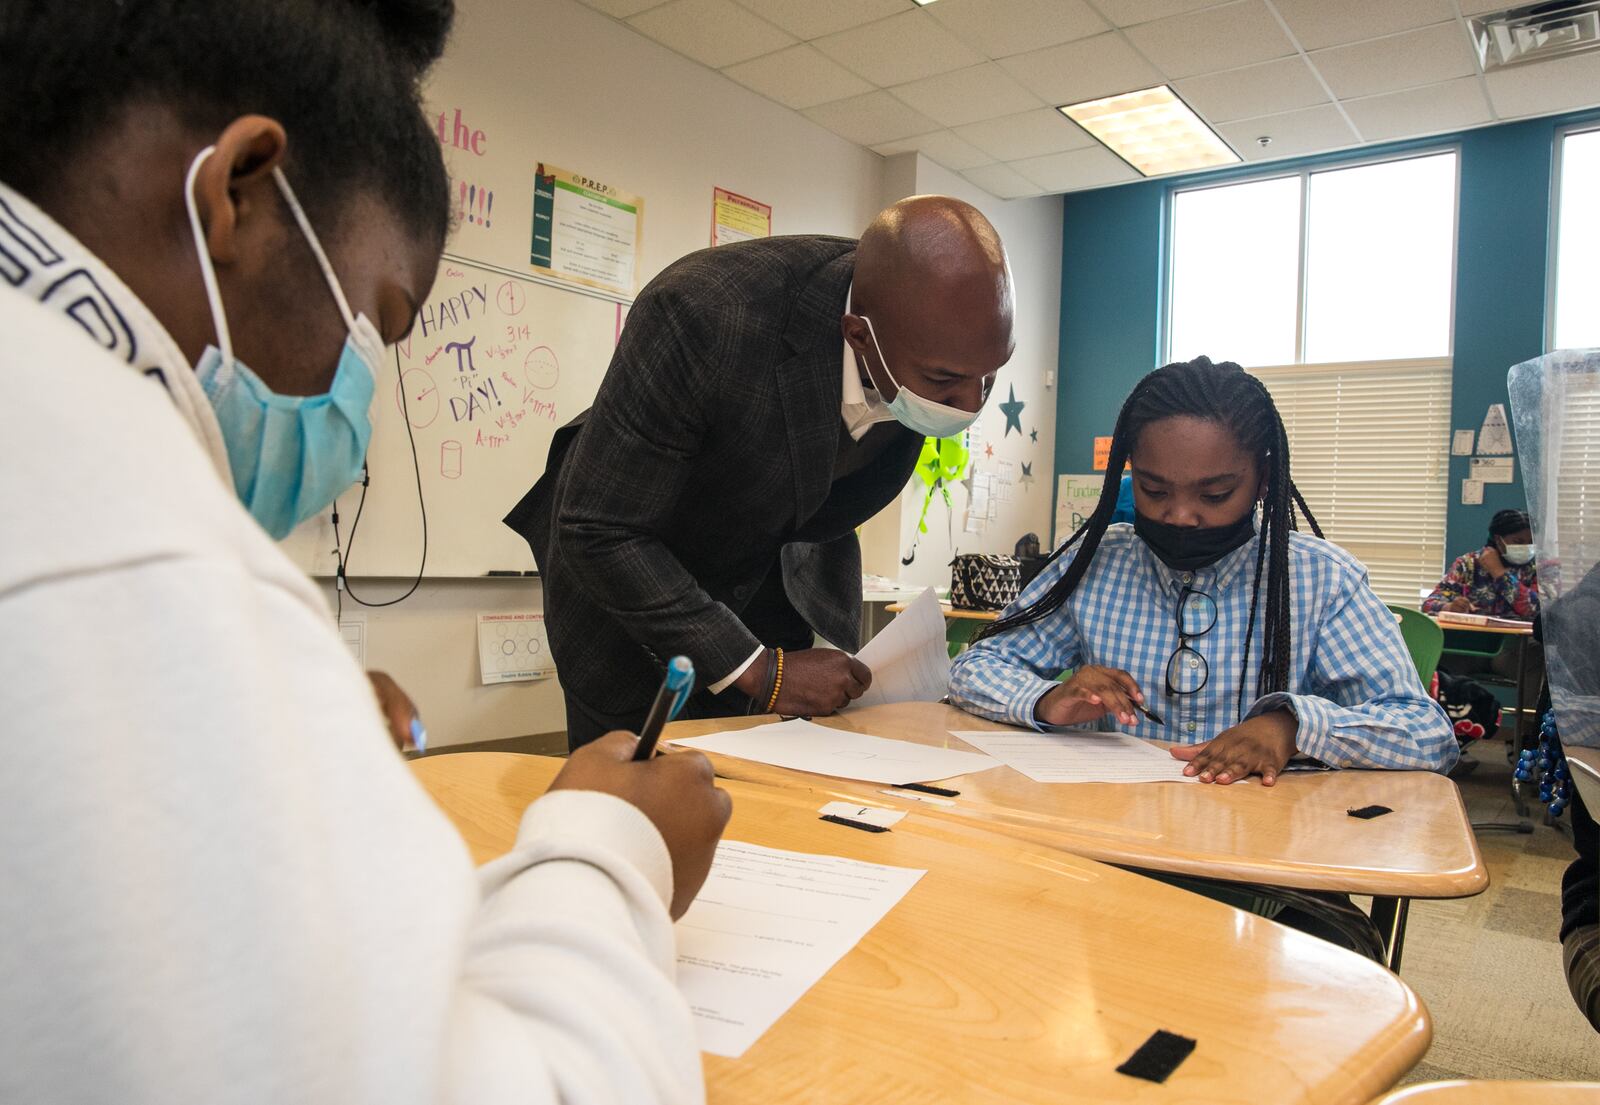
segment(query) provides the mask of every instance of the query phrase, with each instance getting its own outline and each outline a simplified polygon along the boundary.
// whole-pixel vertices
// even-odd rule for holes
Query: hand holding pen
[[[1144,696],[1134,678],[1126,671],[1087,664],[1075,672],[1073,676],[1041,698],[1035,708],[1035,716],[1043,724],[1056,726],[1079,725],[1109,715],[1125,727],[1137,724],[1136,712],[1158,725],[1164,725],[1163,719],[1146,705]]]

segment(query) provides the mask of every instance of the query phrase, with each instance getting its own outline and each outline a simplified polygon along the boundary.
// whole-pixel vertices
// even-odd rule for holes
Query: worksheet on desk
[[[951,731],[952,735],[999,760],[1037,783],[1103,783],[1198,782],[1195,777],[1183,775],[1185,763],[1173,757],[1168,751],[1128,734],[1087,730],[1053,733],[1018,730],[1002,731]]]
[[[692,906],[677,924],[677,981],[693,1012],[700,1048],[715,1055],[738,1058],[908,893],[926,871],[867,863],[840,857],[780,850],[736,841],[724,841],[718,846],[709,877]]]
[[[933,589],[928,587],[859,651],[856,657],[872,671],[871,686],[850,706],[861,707],[911,701],[939,702],[948,692],[950,665],[943,612]]]
[[[900,784],[943,779],[1001,766],[997,760],[983,754],[878,737],[819,725],[804,719],[791,720],[671,741],[672,745],[740,758],[793,770],[878,783]]]

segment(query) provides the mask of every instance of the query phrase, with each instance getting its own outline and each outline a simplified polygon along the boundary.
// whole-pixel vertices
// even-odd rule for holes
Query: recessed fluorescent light
[[[913,0],[919,6],[926,6],[936,1],[934,0]]]
[[[1058,109],[1146,177],[1240,162],[1240,158],[1165,84],[1157,87],[1062,107]]]

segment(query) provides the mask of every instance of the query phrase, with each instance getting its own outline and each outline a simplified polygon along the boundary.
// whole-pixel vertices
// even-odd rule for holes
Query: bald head
[[[890,401],[900,385],[932,401],[976,411],[997,370],[1012,356],[1014,304],[1010,271],[1003,244],[993,226],[974,206],[949,196],[910,196],[881,212],[862,235],[857,249],[851,302],[841,327],[875,387]],[[889,368],[885,374],[872,339],[874,333]],[[862,317],[871,319],[871,333]]]

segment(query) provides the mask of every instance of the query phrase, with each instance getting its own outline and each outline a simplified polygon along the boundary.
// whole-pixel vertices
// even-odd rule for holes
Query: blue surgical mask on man
[[[207,348],[195,366],[196,376],[217,416],[237,494],[254,518],[275,539],[283,539],[299,524],[323,509],[360,477],[372,431],[370,410],[384,347],[374,324],[364,315],[354,316],[322,246],[281,170],[273,168],[273,177],[316,258],[349,332],[329,392],[314,396],[280,396],[233,355],[230,332],[195,200],[195,182],[199,169],[215,149],[211,146],[197,154],[186,177],[185,196],[218,342]]]
[[[896,389],[896,397],[886,405],[888,409],[902,425],[927,437],[940,438],[952,437],[966,430],[977,418],[980,411],[968,411],[936,402],[916,394],[893,378],[877,339],[871,318],[862,315],[884,373]],[[986,385],[984,396],[986,402],[988,392]]]

